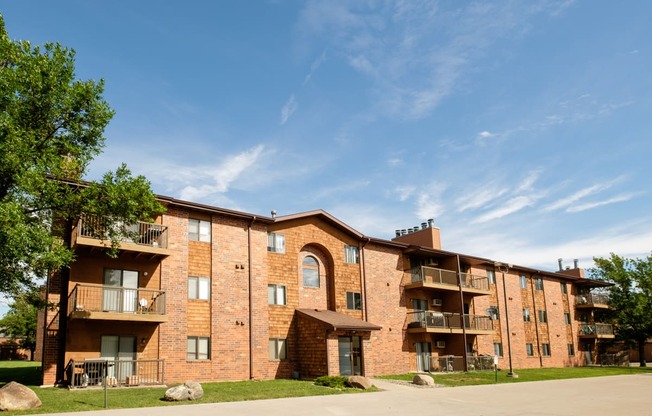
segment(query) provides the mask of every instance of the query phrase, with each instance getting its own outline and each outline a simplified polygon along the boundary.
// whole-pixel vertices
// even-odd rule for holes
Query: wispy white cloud
[[[427,116],[447,97],[452,94],[478,61],[485,58],[491,45],[508,36],[519,36],[527,30],[530,18],[539,14],[562,10],[558,2],[543,1],[534,3],[536,8],[529,3],[481,4],[473,3],[446,9],[436,2],[403,1],[392,4],[331,1],[327,2],[313,1],[307,3],[301,14],[299,26],[303,37],[322,36],[336,56],[342,56],[352,68],[371,79],[376,110],[398,118],[417,119]]]
[[[297,109],[298,105],[294,94],[292,94],[284,105],[281,110],[281,119],[280,124],[283,126]]]
[[[264,146],[260,145],[225,159],[216,167],[195,170],[197,176],[193,182],[206,182],[200,185],[189,185],[184,187],[181,191],[181,199],[196,201],[204,200],[209,195],[225,193],[229,190],[231,184],[235,181],[257,161],[263,152]]]
[[[541,170],[535,170],[530,172],[529,172],[527,176],[521,181],[516,190],[517,194],[519,192],[532,191],[534,183],[538,180],[542,172]]]
[[[480,208],[486,206],[496,199],[507,193],[507,188],[502,188],[494,184],[485,184],[476,190],[462,196],[456,200],[457,210],[459,212],[463,212],[474,209]]]
[[[417,189],[417,187],[413,185],[403,185],[405,186],[400,186],[394,189],[394,193],[398,196],[399,201],[405,201],[412,197],[415,193]]]
[[[567,212],[578,212],[590,209],[596,206],[605,205],[605,204],[594,205],[594,203],[584,204],[581,205],[582,209],[578,209],[578,206],[572,206],[577,202],[589,196],[594,195],[609,189],[624,179],[622,176],[613,180],[597,184],[583,188],[565,197],[551,203],[543,207],[543,211],[547,211],[547,212],[565,208]],[[621,201],[613,201],[617,203]]]
[[[496,135],[486,130],[483,131],[479,133],[478,134],[478,138],[483,139],[487,139],[491,138],[495,136]]]
[[[309,82],[314,74],[325,61],[326,59],[326,50],[324,50],[319,57],[314,60],[311,65],[310,71],[309,72],[305,77],[303,83],[304,87]]]
[[[629,193],[616,196],[605,200],[590,202],[568,207],[565,212],[573,213],[580,212],[603,206],[621,202],[629,201],[637,195],[633,193]]]
[[[417,218],[423,219],[440,217],[445,211],[442,201],[442,195],[447,187],[445,184],[435,182],[419,189],[415,194],[418,195],[416,212]]]
[[[534,199],[528,196],[517,196],[508,200],[503,204],[476,218],[471,222],[476,223],[482,223],[498,219],[517,212],[534,204]]]

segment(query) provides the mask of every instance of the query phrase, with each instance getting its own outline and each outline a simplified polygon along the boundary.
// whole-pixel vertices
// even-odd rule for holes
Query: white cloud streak
[[[281,116],[280,125],[284,125],[297,109],[298,105],[294,94],[292,94],[281,110]]]
[[[482,223],[501,218],[519,211],[533,205],[535,201],[531,197],[525,196],[517,196],[507,201],[499,207],[492,210],[480,216],[473,220],[473,223]]]

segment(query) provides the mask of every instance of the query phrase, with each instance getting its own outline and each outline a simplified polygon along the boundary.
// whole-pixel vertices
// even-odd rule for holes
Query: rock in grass
[[[414,376],[413,380],[413,384],[423,386],[433,386],[435,385],[434,380],[431,376],[422,374],[418,374]]]
[[[27,410],[36,408],[41,406],[41,402],[37,395],[29,388],[19,383],[11,381],[0,389],[0,411],[4,411]]]
[[[356,388],[365,390],[371,388],[372,384],[370,380],[366,377],[362,376],[351,376],[348,378],[348,382],[350,386]]]
[[[203,389],[199,383],[195,382],[187,382],[183,384],[173,387],[172,387],[165,392],[164,399],[168,401],[180,401],[197,400],[203,397],[204,393]]]

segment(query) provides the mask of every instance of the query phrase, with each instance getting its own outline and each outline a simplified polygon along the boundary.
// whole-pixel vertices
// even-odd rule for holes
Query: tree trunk
[[[638,345],[639,361],[640,367],[644,367],[646,366],[645,353],[645,348],[646,340],[644,339],[645,340],[640,340],[638,341]]]

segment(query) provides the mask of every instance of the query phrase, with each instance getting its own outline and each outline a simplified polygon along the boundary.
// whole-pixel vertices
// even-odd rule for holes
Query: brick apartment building
[[[93,218],[85,218],[71,227],[71,241],[77,257],[71,268],[49,277],[46,297],[60,307],[40,313],[37,358],[43,362],[43,384],[93,385],[105,371],[110,385],[156,384],[187,381],[217,381],[361,374],[369,376],[416,371],[444,371],[473,369],[486,363],[483,357],[498,355],[503,369],[510,354],[514,368],[575,366],[594,362],[600,349],[600,341],[614,337],[611,326],[598,323],[595,311],[607,307],[603,297],[591,291],[603,284],[585,279],[580,268],[547,272],[442,250],[439,231],[431,221],[409,230],[398,231],[393,241],[367,237],[322,210],[279,217],[261,216],[163,197],[159,199],[168,209],[155,223],[133,224],[131,235],[122,241],[117,259],[106,256],[106,242],[92,237],[86,230]]]

